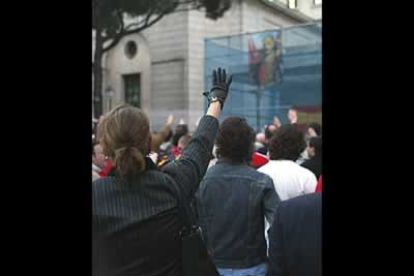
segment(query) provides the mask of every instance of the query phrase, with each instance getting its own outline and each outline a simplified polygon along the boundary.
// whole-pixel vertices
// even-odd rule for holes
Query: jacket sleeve
[[[274,224],[273,223],[277,208],[280,202],[280,199],[276,191],[274,186],[273,181],[269,176],[265,187],[264,194],[264,198],[263,202],[264,208],[264,213],[267,220],[270,225]]]
[[[268,268],[265,276],[280,276],[284,275],[283,272],[283,256],[285,252],[283,252],[284,243],[283,234],[283,225],[281,219],[281,214],[283,211],[283,203],[279,208],[278,212],[277,212],[273,223],[269,231],[269,249],[268,264]]]
[[[163,171],[174,179],[178,185],[181,185],[187,198],[191,200],[198,188],[200,183],[206,172],[209,163],[212,156],[212,152],[219,123],[217,119],[211,116],[204,116],[201,120],[197,129],[192,138],[187,145],[178,161],[169,164],[164,167]]]

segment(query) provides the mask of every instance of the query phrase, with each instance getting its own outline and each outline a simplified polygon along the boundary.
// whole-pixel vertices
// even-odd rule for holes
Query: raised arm
[[[219,125],[218,120],[231,84],[232,77],[227,78],[226,71],[219,68],[213,71],[213,86],[209,93],[204,94],[207,98],[209,102],[209,106],[206,114],[201,120],[192,138],[184,150],[179,160],[164,166],[163,171],[173,177],[177,184],[182,186],[189,200],[192,198],[197,190],[201,181],[205,174],[210,161],[214,144],[215,138]]]
[[[170,114],[168,118],[166,123],[160,132],[152,135],[151,144],[151,151],[156,152],[158,151],[161,145],[165,140],[168,136],[171,131],[171,126],[174,120],[174,118],[172,114]]]

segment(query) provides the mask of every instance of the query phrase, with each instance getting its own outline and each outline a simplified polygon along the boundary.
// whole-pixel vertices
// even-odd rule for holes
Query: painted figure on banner
[[[271,83],[280,83],[282,78],[281,65],[281,32],[267,32],[263,34],[253,35],[248,39],[249,59],[249,75],[252,81],[259,86]]]

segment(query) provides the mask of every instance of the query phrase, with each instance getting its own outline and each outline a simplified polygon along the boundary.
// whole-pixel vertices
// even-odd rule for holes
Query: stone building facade
[[[204,99],[202,95],[204,88],[204,42],[205,38],[268,30],[311,22],[321,18],[321,5],[315,5],[314,0],[296,0],[296,9],[290,9],[285,1],[253,0],[239,0],[233,1],[232,8],[216,21],[206,18],[204,13],[200,11],[179,12],[166,16],[154,25],[140,33],[123,38],[118,45],[106,54],[103,61],[104,73],[103,109],[105,113],[115,105],[122,102],[130,102],[146,110],[150,115],[154,130],[159,129],[171,112],[178,119],[182,118],[189,126],[193,130],[199,118],[204,114]]]

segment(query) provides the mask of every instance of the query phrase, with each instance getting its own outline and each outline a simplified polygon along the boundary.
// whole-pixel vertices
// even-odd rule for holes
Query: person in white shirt
[[[300,155],[306,148],[306,144],[303,133],[294,125],[284,125],[277,129],[269,143],[268,148],[269,152],[268,153],[270,160],[267,164],[258,169],[258,171],[269,175],[273,180],[276,190],[282,201],[305,194],[314,192],[317,184],[317,180],[314,174],[309,170],[300,166],[296,162]]]
[[[314,174],[309,170],[296,163],[297,160],[303,151],[306,149],[307,145],[305,141],[304,133],[294,124],[290,125],[283,125],[275,131],[268,144],[268,150],[269,162],[258,169],[258,171],[268,175],[272,178],[276,191],[281,201],[287,200],[302,195],[315,192],[317,180]],[[265,222],[265,238],[268,243],[268,234],[269,224],[267,220]]]

